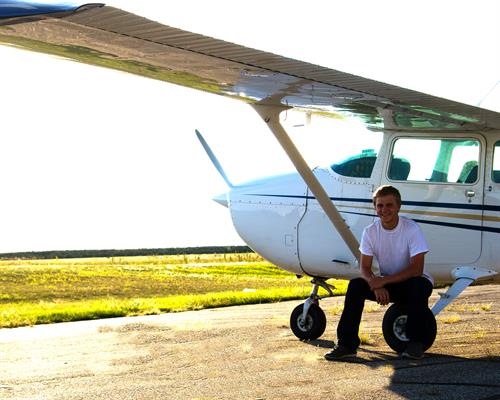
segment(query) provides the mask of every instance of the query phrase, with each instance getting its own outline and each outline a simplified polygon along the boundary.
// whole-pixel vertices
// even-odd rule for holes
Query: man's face
[[[381,196],[376,198],[375,206],[376,212],[381,221],[384,228],[388,229],[392,229],[396,227],[399,219],[398,215],[400,208],[396,196],[392,195]]]

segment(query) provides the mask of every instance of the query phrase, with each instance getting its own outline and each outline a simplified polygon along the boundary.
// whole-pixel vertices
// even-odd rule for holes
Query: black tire
[[[408,339],[406,336],[406,328],[407,306],[402,304],[394,303],[387,310],[384,316],[382,325],[383,335],[385,340],[391,349],[398,353],[400,353],[404,351],[408,343]],[[426,333],[422,343],[424,351],[428,350],[434,342],[437,332],[437,327],[435,317],[431,310],[427,309],[423,323],[426,328]]]
[[[304,304],[297,306],[293,311],[290,318],[290,323],[291,329],[297,338],[304,340],[313,340],[319,338],[324,333],[326,326],[326,317],[324,312],[318,305],[313,303],[310,307],[305,321],[302,321],[302,317]]]

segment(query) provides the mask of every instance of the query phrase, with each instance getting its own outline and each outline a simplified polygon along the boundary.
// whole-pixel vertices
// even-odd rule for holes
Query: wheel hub
[[[394,320],[393,327],[393,331],[396,337],[400,340],[405,342],[409,341],[408,337],[406,335],[406,329],[407,315],[401,315]]]
[[[301,315],[298,319],[297,324],[299,328],[300,329],[305,332],[307,332],[311,330],[313,325],[313,319],[310,317],[312,316],[306,315],[308,316],[304,319]]]

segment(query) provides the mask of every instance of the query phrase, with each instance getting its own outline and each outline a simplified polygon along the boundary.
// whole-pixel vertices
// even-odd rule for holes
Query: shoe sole
[[[334,357],[329,357],[325,355],[324,358],[329,361],[332,361],[339,360],[352,357],[356,357],[357,354],[355,353],[351,354],[348,354],[340,356]]]
[[[402,358],[414,360],[419,360],[423,358],[425,357],[423,355],[419,356],[413,356],[407,353],[402,353],[401,356]]]

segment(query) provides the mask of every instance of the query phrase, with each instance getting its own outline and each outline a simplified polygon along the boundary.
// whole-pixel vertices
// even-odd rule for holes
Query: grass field
[[[308,277],[298,280],[294,275],[279,269],[251,252],[240,254],[127,257],[39,260],[0,260],[0,327],[13,327],[46,323],[136,315],[154,314],[251,303],[269,302],[307,297],[312,289]],[[346,281],[335,281],[336,295],[345,293]]]

